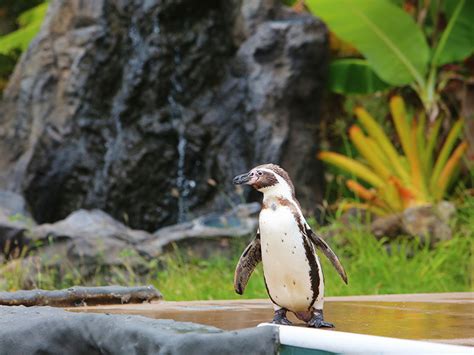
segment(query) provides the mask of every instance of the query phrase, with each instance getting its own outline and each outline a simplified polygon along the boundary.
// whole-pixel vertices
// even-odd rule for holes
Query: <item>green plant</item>
[[[339,276],[323,257],[322,259],[327,296],[401,293],[474,291],[472,276],[474,244],[474,198],[466,194],[458,206],[458,211],[452,222],[453,239],[438,244],[433,248],[421,244],[415,239],[392,240],[378,239],[368,231],[360,221],[353,221],[350,229],[342,228],[336,222],[327,227],[317,229],[322,233],[334,235],[330,242],[331,246],[340,257],[349,277],[349,287],[339,281]],[[0,290],[5,291],[22,289],[26,273],[34,273],[30,288],[58,289],[80,284],[94,286],[113,284],[130,285],[152,283],[163,293],[167,301],[257,298],[267,298],[261,265],[254,272],[243,296],[237,295],[233,289],[233,277],[235,266],[247,241],[238,239],[232,242],[231,255],[227,257],[215,255],[206,260],[190,257],[182,250],[177,249],[152,261],[143,261],[148,270],[147,274],[139,276],[135,271],[127,273],[132,252],[123,252],[123,267],[114,267],[111,271],[98,264],[91,278],[83,279],[78,268],[62,258],[62,267],[45,266],[40,260],[31,261],[19,259],[17,263],[0,269]]]
[[[47,9],[47,4],[40,0],[5,0],[0,6],[0,22],[4,23],[3,32],[0,32],[0,95],[7,85],[10,76],[21,54],[27,47],[39,30]]]
[[[472,275],[474,243],[473,238],[474,198],[469,197],[459,207],[459,212],[453,223],[453,239],[437,244],[433,249],[427,244],[422,245],[419,240],[406,238],[399,240],[378,239],[368,231],[362,223],[355,221],[349,230],[334,222],[330,226],[318,229],[324,234],[330,231],[333,236],[330,242],[331,246],[340,257],[349,277],[349,286],[339,282],[339,276],[325,258],[321,258],[325,275],[325,291],[327,296],[403,293],[473,291]],[[208,260],[190,259],[186,260],[179,249],[166,257],[166,268],[158,273],[155,285],[164,295],[167,300],[177,301],[198,299],[203,300],[218,299],[267,298],[261,265],[254,272],[243,296],[237,295],[233,289],[233,273],[241,251],[238,246],[231,258],[215,256]]]
[[[319,158],[346,171],[370,185],[373,189],[368,189],[353,179],[347,179],[347,187],[365,202],[363,203],[354,203],[347,206],[356,206],[368,209],[378,214],[384,214],[400,211],[411,206],[432,203],[443,199],[455,175],[460,164],[461,158],[467,148],[467,142],[462,142],[454,149],[457,140],[462,130],[463,120],[458,120],[452,127],[438,155],[435,160],[435,147],[438,139],[441,122],[440,117],[431,126],[427,136],[426,131],[427,122],[424,115],[409,122],[402,97],[394,96],[390,101],[390,108],[393,120],[403,152],[401,155],[384,132],[382,128],[369,113],[360,107],[355,109],[355,113],[361,126],[366,130],[367,136],[359,126],[355,125],[350,128],[349,133],[351,140],[360,154],[362,159],[352,159],[337,153],[325,151],[318,154]]]
[[[48,3],[42,3],[22,13],[18,18],[19,28],[16,30],[0,37],[0,54],[7,55],[16,50],[24,51],[28,46],[31,41],[39,31],[48,7]]]
[[[363,55],[366,59],[337,59],[331,65],[331,87],[333,91],[346,94],[359,93],[369,93],[384,89],[389,86],[411,86],[418,95],[431,119],[435,118],[439,110],[439,93],[446,84],[446,80],[440,80],[439,70],[442,65],[463,60],[471,55],[474,49],[474,2],[469,0],[447,1],[440,10],[439,1],[425,2],[430,5],[422,10],[433,13],[429,30],[431,36],[426,36],[421,27],[428,16],[418,16],[418,23],[415,22],[412,16],[388,0],[307,0],[306,4],[315,15],[322,18],[336,35],[353,46]],[[438,33],[440,11],[450,19],[442,33]],[[431,48],[427,43],[431,42]]]

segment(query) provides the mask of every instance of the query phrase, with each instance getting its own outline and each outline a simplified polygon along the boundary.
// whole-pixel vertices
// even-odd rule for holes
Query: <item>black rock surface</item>
[[[52,0],[47,17],[40,33],[19,62],[0,103],[0,187],[24,194],[34,217],[39,223],[54,222],[81,208],[99,208],[135,228],[151,231],[197,215],[227,208],[242,198],[232,185],[232,177],[258,164],[270,162],[279,163],[288,170],[296,184],[298,197],[305,208],[315,209],[322,190],[322,170],[315,157],[317,148],[315,132],[327,69],[327,30],[319,20],[309,15],[294,13],[282,6],[280,0],[154,0],[140,1],[108,0]]]

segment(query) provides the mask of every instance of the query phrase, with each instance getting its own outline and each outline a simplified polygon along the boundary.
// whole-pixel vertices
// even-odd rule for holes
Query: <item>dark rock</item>
[[[193,250],[194,256],[207,257],[215,254],[216,249],[220,249],[229,247],[228,239],[252,235],[256,233],[258,223],[257,214],[260,210],[260,206],[257,202],[252,204],[238,205],[232,210],[222,214],[214,213],[203,216],[188,222],[163,228],[154,233],[155,239],[146,242],[142,247],[154,256],[159,256],[165,249],[170,249],[172,245],[178,245],[180,249]]]
[[[169,320],[157,320],[140,316],[74,313],[48,307],[10,307],[0,306],[0,354],[14,355],[19,354],[125,354],[262,354],[276,354],[279,344],[277,327],[263,327],[225,332],[213,327]]]
[[[133,227],[152,231],[162,226],[185,221],[187,216],[219,211],[243,199],[231,184],[232,177],[259,163],[271,162],[280,163],[290,174],[298,187],[298,196],[304,207],[314,209],[322,195],[323,182],[321,165],[315,158],[315,134],[327,68],[327,30],[320,21],[308,15],[292,13],[281,6],[281,0],[181,0],[177,1],[57,0],[51,2],[49,13],[40,33],[19,62],[6,90],[0,110],[0,187],[24,194],[38,223],[59,221],[77,209],[102,209]]]
[[[452,232],[449,223],[456,210],[453,204],[446,201],[442,201],[436,205],[426,205],[407,208],[403,212],[381,217],[377,217],[371,224],[371,230],[374,235],[378,237],[385,237],[394,238],[403,234],[417,237],[421,237],[423,241],[427,241],[432,244],[452,238]]]
[[[0,206],[1,212],[5,215],[13,217],[15,216],[30,217],[30,213],[27,209],[27,204],[23,197],[19,194],[10,191],[0,190]]]
[[[24,236],[26,231],[35,225],[34,221],[29,217],[29,213],[26,208],[26,203],[21,195],[8,191],[0,190],[0,254],[5,258],[17,257],[21,255],[24,249],[25,243]]]
[[[100,210],[80,210],[73,213],[65,219],[55,223],[29,227],[21,230],[21,251],[24,258],[10,261],[1,269],[0,273],[12,273],[16,275],[21,269],[21,278],[20,282],[22,288],[33,288],[37,287],[38,274],[60,275],[64,278],[66,274],[79,276],[82,283],[86,282],[97,273],[106,278],[118,271],[123,272],[132,272],[143,276],[148,270],[147,264],[151,257],[147,252],[139,247],[142,243],[154,237],[147,232],[130,229]],[[19,255],[10,255],[11,258]]]
[[[375,236],[380,238],[383,237],[388,237],[393,238],[399,236],[402,232],[402,217],[400,213],[396,213],[391,215],[380,217],[375,218],[371,225],[371,231]]]
[[[83,274],[87,275],[94,272],[99,266],[107,268],[116,267],[122,267],[124,262],[124,254],[127,253],[127,261],[131,267],[137,267],[143,263],[143,256],[149,256],[138,253],[138,246],[153,237],[149,234],[143,231],[132,230],[114,219],[103,211],[97,210],[88,211],[80,210],[73,213],[64,220],[51,224],[45,224],[32,228],[28,235],[28,242],[31,248],[39,247],[38,255],[51,266],[68,263],[81,269]]]
[[[257,215],[261,206],[257,203],[238,205],[228,212],[208,214],[185,223],[160,229],[153,235],[143,231],[130,229],[101,210],[78,210],[65,219],[52,224],[33,225],[13,224],[17,222],[0,221],[0,230],[8,228],[19,233],[15,244],[5,242],[5,246],[15,245],[20,252],[4,254],[10,260],[22,254],[23,258],[10,261],[0,269],[0,273],[11,273],[18,275],[21,269],[21,287],[29,289],[37,287],[37,275],[44,273],[54,275],[74,274],[84,282],[93,279],[98,272],[103,278],[116,282],[114,276],[120,275],[140,278],[149,272],[151,264],[161,254],[173,250],[176,244],[184,251],[192,251],[193,256],[208,257],[218,254],[227,255],[232,252],[233,241],[245,236],[254,235],[257,228]],[[3,237],[10,236],[6,233]]]

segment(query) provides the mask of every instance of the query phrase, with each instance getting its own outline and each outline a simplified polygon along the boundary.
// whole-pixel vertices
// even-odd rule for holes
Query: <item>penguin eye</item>
[[[260,171],[257,172],[258,176],[262,176],[264,174]]]

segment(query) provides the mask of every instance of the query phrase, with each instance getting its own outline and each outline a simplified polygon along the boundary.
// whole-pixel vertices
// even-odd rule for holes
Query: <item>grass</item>
[[[439,244],[433,249],[421,245],[416,241],[394,242],[386,245],[369,233],[360,228],[353,231],[346,245],[334,248],[337,254],[342,255],[342,262],[349,276],[349,285],[345,285],[324,257],[321,257],[325,274],[326,296],[433,292],[473,291],[471,270],[473,265],[472,255],[473,249],[473,239],[458,234],[451,240]],[[192,260],[185,262],[176,254],[168,257],[166,270],[159,272],[155,284],[165,296],[167,300],[199,300],[251,298],[267,298],[261,267],[256,269],[250,280],[244,295],[239,297],[233,290],[233,273],[239,254],[229,259],[218,257],[206,261]]]
[[[453,239],[439,243],[433,248],[421,244],[416,238],[402,237],[395,241],[377,240],[361,222],[354,222],[351,229],[340,229],[339,234],[328,241],[340,257],[349,277],[349,285],[345,285],[323,255],[321,258],[325,274],[326,296],[407,293],[474,291],[473,283],[474,219],[474,196],[465,199],[452,222]],[[77,284],[97,285],[112,284],[131,285],[143,283],[152,283],[164,294],[166,300],[201,300],[255,298],[267,298],[261,265],[254,272],[243,296],[237,295],[233,289],[233,273],[240,254],[246,245],[245,241],[239,240],[231,245],[230,257],[216,256],[206,260],[191,257],[179,249],[147,264],[150,270],[145,277],[139,277],[130,267],[129,261],[134,255],[123,252],[124,268],[105,271],[100,266],[92,278],[84,280],[78,271],[71,266],[62,270],[37,268],[32,287],[51,289],[68,287]],[[17,267],[0,273],[0,290],[14,290],[21,287],[26,270],[19,262]],[[330,228],[339,228],[336,222]],[[31,265],[27,271],[31,272]]]
[[[349,285],[345,285],[336,272],[325,258],[321,257],[325,274],[326,296],[381,294],[474,291],[472,270],[474,265],[473,253],[474,249],[474,198],[468,198],[460,208],[452,224],[454,234],[452,239],[438,244],[433,248],[421,244],[416,238],[402,237],[389,243],[385,240],[377,240],[361,223],[354,223],[354,228],[339,235],[329,242],[340,257],[349,277]],[[178,251],[166,257],[166,270],[157,272],[157,279],[153,282],[163,293],[168,300],[196,300],[254,298],[267,298],[261,265],[254,272],[243,296],[237,295],[233,290],[233,273],[240,254],[245,245],[236,243],[232,258],[215,257],[209,260],[187,259]]]

